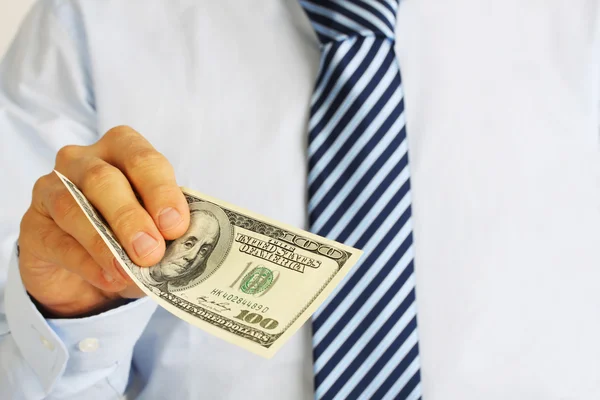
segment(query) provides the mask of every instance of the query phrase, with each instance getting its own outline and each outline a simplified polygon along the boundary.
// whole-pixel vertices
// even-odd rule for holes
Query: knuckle
[[[45,192],[46,188],[50,186],[50,183],[51,179],[50,175],[45,175],[37,179],[33,186],[32,192],[32,196],[34,199],[37,198],[41,197],[44,192]]]
[[[112,224],[117,232],[123,233],[124,232],[128,232],[133,230],[133,226],[140,221],[146,220],[141,214],[141,207],[137,205],[133,204],[128,204],[117,208],[113,216],[113,220]]]
[[[48,216],[49,212],[46,205],[47,195],[52,192],[52,188],[56,183],[58,179],[54,173],[50,173],[39,178],[34,184],[32,189],[32,193],[31,204],[32,208],[39,213]]]
[[[93,162],[87,169],[83,179],[82,187],[84,190],[91,187],[96,187],[101,189],[109,186],[112,181],[116,178],[117,171],[115,167],[103,162]]]
[[[54,220],[66,220],[70,218],[76,210],[78,206],[70,193],[66,188],[59,188],[48,193],[48,198],[48,202],[47,202],[50,214]]]
[[[131,127],[127,125],[119,125],[109,129],[103,136],[101,140],[111,142],[117,139],[122,137],[124,135],[130,135],[135,134],[135,130]]]
[[[68,145],[63,147],[57,152],[56,159],[56,165],[63,165],[73,161],[79,157],[81,153],[82,146],[72,145]]]
[[[153,149],[145,148],[133,151],[126,162],[127,164],[127,168],[131,170],[143,170],[155,168],[163,168],[166,161],[163,155]]]

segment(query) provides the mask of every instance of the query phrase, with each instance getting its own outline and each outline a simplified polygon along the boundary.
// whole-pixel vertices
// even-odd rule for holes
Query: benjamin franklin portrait
[[[224,258],[231,244],[232,237],[231,226],[228,219],[222,209],[210,203],[202,202],[190,203],[190,225],[186,233],[181,237],[168,243],[164,257],[159,263],[149,268],[134,267],[134,272],[144,284],[158,289],[165,292],[179,291],[194,286],[205,278],[217,268]]]

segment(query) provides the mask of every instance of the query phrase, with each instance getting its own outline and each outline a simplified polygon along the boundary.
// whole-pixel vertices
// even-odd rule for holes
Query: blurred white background
[[[23,18],[34,2],[34,0],[0,0],[0,59],[1,59],[12,40]]]

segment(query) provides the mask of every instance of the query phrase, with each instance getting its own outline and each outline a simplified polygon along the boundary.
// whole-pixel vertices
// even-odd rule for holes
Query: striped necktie
[[[322,53],[319,74],[311,104],[308,147],[309,167],[308,180],[310,228],[313,232],[364,250],[364,256],[330,298],[313,316],[313,347],[316,399],[421,399],[419,350],[418,346],[410,190],[403,93],[398,63],[394,50],[394,31],[398,2],[394,0],[300,0],[301,4],[308,16],[320,40]]]

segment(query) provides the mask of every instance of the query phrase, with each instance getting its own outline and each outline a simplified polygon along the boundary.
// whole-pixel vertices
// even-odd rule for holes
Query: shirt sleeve
[[[31,190],[36,179],[52,171],[57,150],[68,144],[88,145],[98,140],[92,75],[89,66],[85,26],[74,1],[60,0],[38,0],[24,20],[14,41],[0,64],[0,169],[2,173],[0,203],[0,399],[61,399],[72,398],[115,399],[115,393],[122,393],[127,383],[133,348],[156,306],[146,298],[93,317],[77,319],[45,320],[32,303],[21,282],[15,246],[22,216],[31,202]]]
[[[44,319],[30,299],[21,281],[16,254],[11,259],[6,284],[5,299],[7,330],[0,338],[0,398],[21,399],[42,399],[49,395],[54,399],[69,399],[79,396],[97,399],[112,399],[124,393],[128,383],[133,349],[156,309],[156,304],[147,297],[95,316],[78,319]]]

